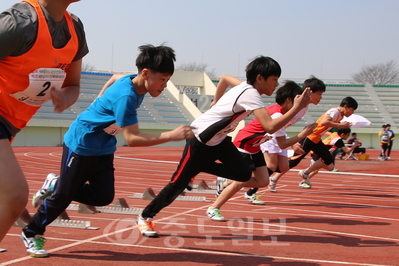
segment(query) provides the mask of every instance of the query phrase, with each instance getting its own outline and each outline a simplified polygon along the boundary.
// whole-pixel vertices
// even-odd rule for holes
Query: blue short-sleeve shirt
[[[71,125],[64,137],[64,141],[67,147],[77,154],[87,156],[94,156],[111,154],[116,151],[116,135],[121,132],[123,127],[138,123],[137,111],[143,100],[145,94],[141,95],[137,93],[132,80],[137,74],[122,77],[105,90],[104,94],[96,99],[85,111],[81,113]]]

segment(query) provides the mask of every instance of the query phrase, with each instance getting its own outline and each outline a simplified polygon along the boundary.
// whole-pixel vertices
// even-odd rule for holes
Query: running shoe
[[[49,173],[46,178],[41,188],[34,194],[33,195],[32,204],[36,209],[44,199],[51,195],[54,191],[55,185],[59,177],[59,176],[53,173]]]
[[[305,170],[301,170],[297,173],[303,178],[303,181],[299,183],[299,187],[304,188],[311,188],[312,186],[311,182],[310,181],[309,175]]]
[[[156,237],[158,236],[157,232],[154,230],[155,224],[151,221],[154,219],[150,218],[143,218],[140,214],[136,220],[136,224],[142,235],[148,237]]]
[[[260,200],[259,196],[255,194],[251,195],[249,195],[246,193],[244,193],[244,198],[251,202],[254,205],[265,205],[265,202],[261,200]]]
[[[311,188],[311,185],[310,185],[304,181],[303,181],[299,183],[299,186],[300,188],[309,189]]]
[[[220,194],[221,194],[225,187],[226,188],[228,185],[228,179],[221,177],[217,177],[216,182],[216,190],[215,194],[217,198]]]
[[[213,221],[224,222],[227,220],[220,214],[220,210],[217,208],[209,207],[206,212],[207,216]]]
[[[276,186],[277,184],[277,180],[272,177],[270,177],[269,180],[269,186],[268,184],[269,191],[273,192],[277,192]]]
[[[331,171],[334,172],[339,172],[339,169],[335,168]]]
[[[47,241],[44,237],[37,235],[34,237],[27,238],[24,233],[23,231],[20,236],[20,237],[24,244],[28,253],[33,257],[48,257],[49,255],[46,250],[43,249],[44,243]]]

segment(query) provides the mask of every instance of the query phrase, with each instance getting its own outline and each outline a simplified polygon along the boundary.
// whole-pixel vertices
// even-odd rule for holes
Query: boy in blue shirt
[[[34,196],[32,204],[36,206],[44,199],[37,212],[23,229],[21,236],[28,252],[34,257],[45,257],[49,254],[42,248],[45,240],[40,236],[44,234],[46,226],[55,220],[67,207],[73,201],[95,206],[104,206],[110,204],[114,197],[114,172],[113,161],[117,141],[115,135],[122,132],[126,141],[129,146],[150,146],[172,141],[177,141],[194,137],[190,126],[181,126],[171,131],[155,134],[140,132],[137,117],[137,111],[147,92],[154,98],[160,95],[174,71],[175,54],[172,48],[163,45],[156,47],[149,45],[139,46],[140,53],[136,60],[138,74],[132,74],[124,76],[114,75],[105,85],[99,96],[71,125],[64,138],[64,142],[60,177],[53,174],[49,174],[43,186]]]

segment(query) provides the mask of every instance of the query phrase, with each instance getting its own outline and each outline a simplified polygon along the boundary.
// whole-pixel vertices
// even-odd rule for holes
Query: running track
[[[221,223],[211,221],[204,215],[209,202],[187,201],[176,201],[162,211],[155,220],[160,238],[142,238],[134,224],[135,215],[101,213],[87,214],[71,211],[67,212],[71,219],[90,221],[95,230],[48,227],[46,234],[47,241],[45,248],[52,256],[48,258],[32,258],[28,256],[19,237],[21,227],[13,227],[0,245],[6,252],[0,253],[0,265],[9,265],[190,265],[310,265],[399,265],[399,204],[398,151],[391,154],[394,159],[385,162],[375,161],[378,151],[369,151],[371,161],[337,161],[338,173],[321,173],[313,179],[314,187],[309,190],[299,189],[297,170],[289,172],[279,183],[277,193],[271,193],[265,189],[259,191],[267,205],[255,206],[248,204],[241,191],[223,207],[222,214],[230,221]],[[136,193],[143,193],[145,189],[151,187],[157,192],[165,185],[174,171],[181,154],[181,148],[137,148],[119,147],[115,158],[116,177],[116,199],[124,197],[131,208],[144,208],[150,201],[129,197]],[[61,147],[15,147],[15,151],[28,180],[31,194],[38,190],[48,172],[59,173]],[[200,174],[196,179],[196,184],[203,179],[209,185],[214,185],[215,176]],[[186,194],[194,196],[205,196],[208,201],[215,199],[213,194]],[[309,160],[305,159],[297,169],[302,169],[308,165]],[[29,202],[27,208],[32,216],[35,211]]]

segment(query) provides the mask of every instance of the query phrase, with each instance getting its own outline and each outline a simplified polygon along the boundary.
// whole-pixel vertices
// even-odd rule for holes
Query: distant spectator
[[[391,150],[393,146],[393,143],[395,135],[393,131],[391,129],[391,125],[389,124],[386,125],[386,130],[387,130],[389,134],[389,138],[390,142],[388,148],[387,155],[387,159],[390,159]]]
[[[350,135],[353,136],[349,139],[348,140],[346,144],[349,146],[350,145],[354,145],[355,141],[357,140],[359,144],[358,145],[355,149],[354,148],[353,154],[357,154],[357,153],[361,154],[365,154],[366,152],[366,148],[362,147],[361,148],[362,142],[357,137],[357,132],[356,134],[355,132]],[[340,155],[340,159],[342,159],[346,154],[346,152],[342,151],[342,153]],[[355,159],[354,157],[353,159]]]
[[[381,152],[379,157],[377,158],[380,160],[387,160],[387,154],[388,148],[390,144],[389,137],[389,133],[387,130],[387,125],[383,124],[385,125],[382,125],[382,129],[378,134],[379,139],[381,148]]]

